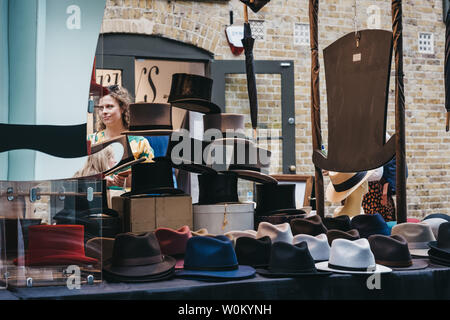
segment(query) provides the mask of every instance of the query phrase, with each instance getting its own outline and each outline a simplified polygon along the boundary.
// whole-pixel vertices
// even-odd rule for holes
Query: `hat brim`
[[[326,199],[330,202],[334,203],[338,203],[345,199],[367,180],[373,173],[376,170],[369,170],[361,181],[351,188],[345,191],[340,192],[336,192],[332,183],[330,182],[327,187],[326,192]]]
[[[429,249],[409,249],[411,256],[416,257],[426,257],[430,256],[428,254]]]
[[[260,183],[266,184],[268,183],[277,184],[279,180],[277,180],[271,176],[257,171],[249,170],[238,169],[236,170],[232,169],[228,172],[233,172],[237,174],[238,178],[255,182]]]
[[[194,279],[205,279],[203,278],[222,280],[230,280],[243,279],[250,278],[254,276],[256,272],[254,268],[249,266],[243,265],[239,265],[238,269],[234,270],[215,271],[193,270],[188,270],[184,269],[176,272],[176,276],[178,277]]]
[[[176,263],[176,259],[170,256],[163,255],[163,261],[159,263],[149,265],[131,266],[113,266],[111,260],[103,266],[103,270],[113,275],[121,277],[137,277],[142,278],[154,276],[156,277],[159,275],[167,272],[175,267]]]
[[[450,260],[448,260],[440,258],[433,256],[429,256],[429,259],[431,263],[440,265],[450,267]]]
[[[394,271],[400,271],[417,270],[426,268],[429,265],[427,261],[423,259],[412,259],[412,265],[407,267],[402,267],[386,266],[392,269]]]
[[[132,277],[120,276],[113,274],[112,274],[107,271],[103,270],[103,275],[105,279],[109,282],[116,282],[135,283],[152,282],[168,280],[174,277],[175,274],[174,269],[171,269],[166,272],[154,275],[143,277]]]
[[[207,100],[202,99],[188,98],[184,98],[186,99],[181,99],[170,101],[168,102],[173,106],[171,107],[175,107],[191,111],[198,112],[206,114],[217,113],[221,113],[221,110],[219,106],[212,102]]]
[[[49,266],[72,265],[79,265],[77,264],[86,265],[94,265],[98,264],[99,260],[90,257],[78,255],[73,255],[68,254],[64,255],[57,255],[41,256],[38,258],[29,259],[27,256],[23,257],[16,258],[13,262],[17,265],[20,261],[24,261],[25,266]]]
[[[450,247],[449,249],[439,248],[438,245],[437,241],[432,241],[428,243],[428,246],[432,249],[442,253],[450,255]]]
[[[312,277],[321,276],[328,276],[332,274],[332,272],[326,271],[321,271],[317,270],[317,272],[293,273],[288,273],[290,272],[284,273],[280,273],[272,272],[268,269],[256,269],[256,272],[260,275],[265,277],[274,278],[292,278],[305,277],[309,277],[314,276]]]
[[[385,273],[393,272],[392,271],[392,269],[388,267],[378,264],[376,264],[376,266],[375,270],[371,271],[357,271],[343,270],[335,269],[328,267],[328,261],[323,261],[325,262],[320,262],[315,264],[315,265],[318,270],[327,271],[338,273],[363,274]]]
[[[156,129],[152,130],[139,130],[133,131],[129,130],[121,132],[121,134],[125,135],[129,135],[148,136],[163,136],[167,135],[167,136],[171,135],[174,131],[175,130],[165,129]]]
[[[180,189],[166,187],[168,188],[151,188],[138,191],[132,191],[124,193],[119,196],[123,197],[145,197],[163,195],[177,195],[184,194],[184,191]]]

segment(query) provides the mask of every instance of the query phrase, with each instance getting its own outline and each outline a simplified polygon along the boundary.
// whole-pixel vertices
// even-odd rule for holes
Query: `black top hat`
[[[163,280],[174,276],[174,269],[176,261],[173,257],[162,255],[159,244],[154,232],[143,233],[138,235],[131,233],[125,233],[117,235],[114,242],[112,257],[103,267],[105,277],[109,280],[115,280],[127,282],[142,282]]]
[[[152,163],[141,163],[137,164],[132,167],[132,174],[131,191],[122,194],[121,197],[140,196],[151,194],[184,194],[182,190],[174,188],[173,175],[172,168],[169,161],[164,158],[159,158],[158,160]]]
[[[271,0],[256,0],[252,1],[248,0],[239,0],[248,6],[252,11],[256,13],[270,1]]]
[[[127,131],[122,132],[122,134],[151,136],[154,135],[169,135],[173,132],[172,121],[172,109],[170,104],[160,103],[138,103],[129,105],[130,120],[129,127]]]
[[[324,225],[320,216],[318,215],[313,215],[313,216],[291,220],[290,224],[293,235],[302,234],[306,234],[314,236],[324,233],[326,234],[327,229]]]
[[[295,184],[256,184],[256,209],[255,214],[259,216],[263,216],[272,215],[277,213],[281,213],[288,209],[296,209],[295,196]]]
[[[347,231],[352,230],[350,217],[347,215],[340,215],[342,216],[332,217],[324,217],[322,220],[323,223],[328,230],[336,230]]]
[[[191,74],[179,73],[174,73],[172,79],[171,88],[168,101],[172,106],[202,113],[220,113],[221,109],[215,104],[211,102],[211,96],[213,80],[203,76]]]
[[[236,174],[228,172],[216,174],[204,174],[198,175],[199,191],[198,205],[208,204],[212,204],[230,202],[239,202],[238,194],[237,189],[237,183],[238,179]]]
[[[332,272],[320,272],[316,269],[314,260],[309,251],[306,240],[295,245],[284,242],[275,242],[272,246],[270,259],[268,269],[257,269],[258,274],[269,277],[291,277],[314,276],[321,276],[330,275]]]
[[[205,132],[204,136],[204,140],[211,141],[213,136],[217,135],[220,131],[221,138],[225,137],[230,138],[236,137],[237,138],[245,138],[245,134],[244,115],[240,114],[230,113],[221,113],[219,114],[205,114],[203,117],[203,127]]]
[[[264,268],[268,266],[269,262],[272,243],[271,244],[271,239],[269,236],[265,236],[258,239],[253,238],[243,236],[245,237],[239,237],[236,241],[235,250],[239,265],[247,265],[251,266],[255,268]]]
[[[370,246],[375,258],[376,263],[390,267],[396,270],[409,270],[422,269],[427,267],[429,264],[422,260],[413,260],[409,251],[407,241],[403,236],[399,235],[386,236],[384,235],[371,235],[368,239]]]
[[[199,174],[216,174],[217,171],[207,164],[204,157],[204,151],[208,144],[208,143],[191,137],[181,132],[179,133],[175,133],[171,135],[169,141],[165,157],[164,158],[169,161],[172,167],[182,170]],[[160,157],[152,159],[157,161]]]

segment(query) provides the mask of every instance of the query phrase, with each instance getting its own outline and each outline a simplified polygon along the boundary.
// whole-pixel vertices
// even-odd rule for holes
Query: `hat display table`
[[[193,217],[194,229],[197,230],[205,227],[211,234],[223,234],[229,231],[236,230],[254,230],[254,202],[248,203],[230,203],[206,205],[193,204]]]

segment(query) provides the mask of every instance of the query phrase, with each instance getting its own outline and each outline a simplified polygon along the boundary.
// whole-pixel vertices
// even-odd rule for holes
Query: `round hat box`
[[[193,204],[193,220],[194,230],[198,230],[202,228],[206,228],[210,234],[220,235],[230,231],[243,230],[254,230],[254,214],[255,202],[248,202],[244,203],[225,203],[206,205]]]

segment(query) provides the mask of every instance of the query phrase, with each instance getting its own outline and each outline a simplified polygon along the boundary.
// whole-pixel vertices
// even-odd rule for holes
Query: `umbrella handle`
[[[446,113],[446,129],[447,133],[449,131],[450,115],[450,111]]]

